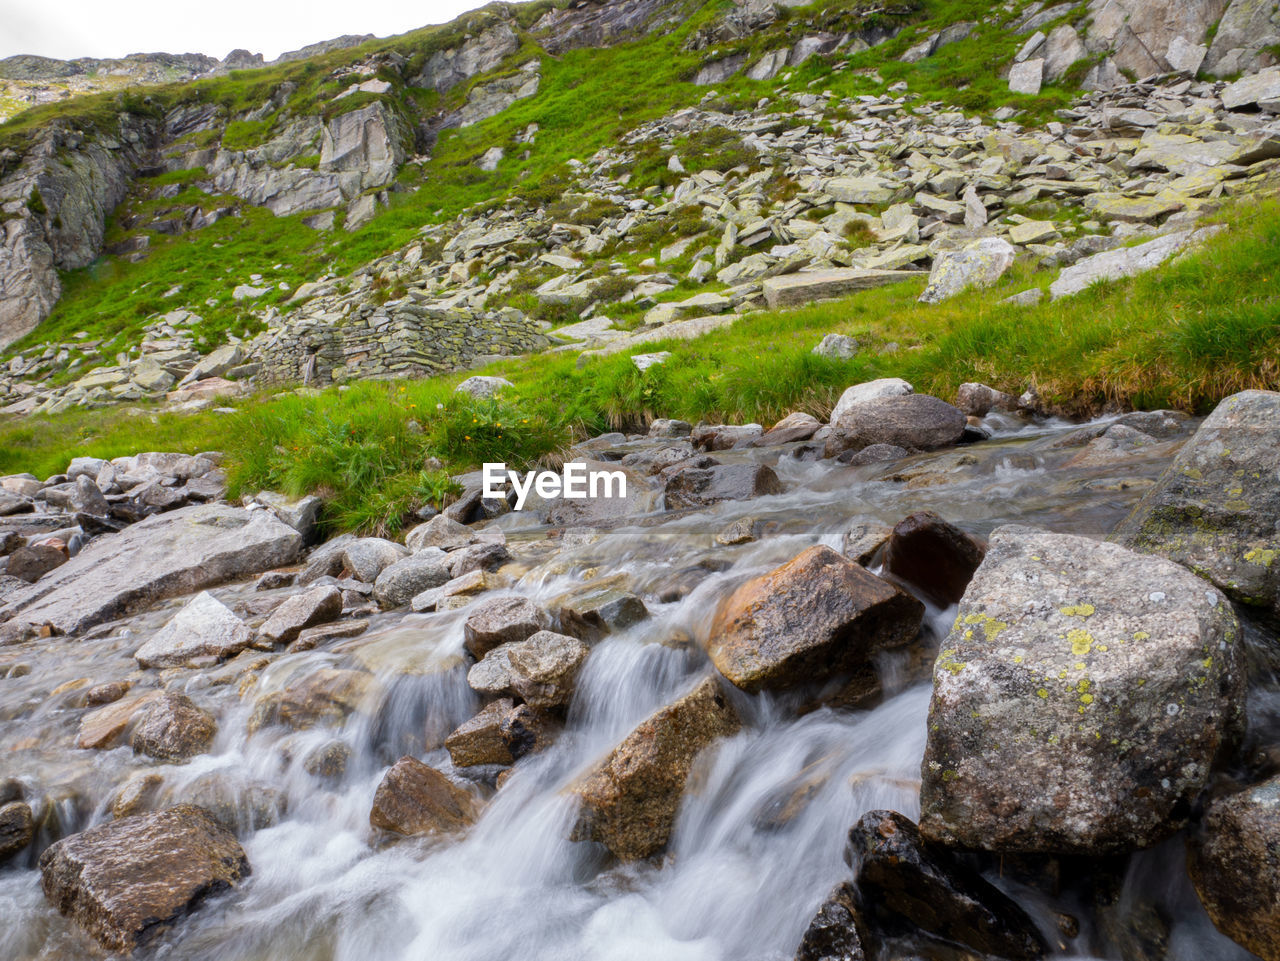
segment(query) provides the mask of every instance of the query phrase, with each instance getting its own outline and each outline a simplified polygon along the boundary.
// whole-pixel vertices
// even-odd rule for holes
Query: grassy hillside
[[[234,412],[186,416],[125,411],[79,412],[0,425],[0,472],[30,470],[42,476],[61,470],[74,455],[117,456],[142,449],[227,450],[233,490],[321,491],[330,501],[329,522],[336,528],[395,531],[413,505],[438,499],[448,485],[446,476],[492,459],[527,464],[556,454],[572,437],[616,427],[639,428],[650,416],[769,424],[794,409],[825,415],[845,387],[874,377],[902,376],[922,391],[950,399],[961,382],[977,380],[1016,394],[1034,385],[1046,402],[1067,413],[1088,414],[1110,405],[1207,411],[1222,396],[1246,388],[1280,389],[1280,201],[1232,205],[1217,218],[1230,227],[1198,251],[1149,274],[1092,288],[1076,297],[1030,307],[1011,306],[1001,300],[1031,286],[1046,288],[1054,275],[1015,269],[989,291],[971,291],[934,307],[916,303],[923,282],[911,282],[789,312],[762,312],[696,341],[649,345],[577,367],[575,353],[537,355],[493,365],[483,372],[507,377],[517,386],[500,401],[474,402],[451,393],[461,376],[403,383],[364,383],[341,389],[237,400]],[[811,349],[828,331],[855,335],[865,346],[856,357],[844,363],[815,356]],[[663,364],[639,373],[629,354],[665,349],[673,355]],[[442,462],[444,471],[426,468],[432,456]]]

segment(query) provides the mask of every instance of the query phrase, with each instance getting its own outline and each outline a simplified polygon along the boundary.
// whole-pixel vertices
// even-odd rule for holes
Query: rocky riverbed
[[[1277,787],[1280,759],[1276,567],[1280,394],[1253,391],[1226,399],[1203,424],[1171,412],[1131,413],[1081,425],[1029,417],[1014,399],[971,384],[951,404],[884,380],[850,388],[827,424],[797,414],[772,427],[654,422],[647,436],[603,435],[579,446],[576,457],[628,473],[627,499],[531,502],[485,499],[473,477],[461,499],[396,541],[348,536],[316,544],[316,503],[265,494],[232,506],[221,499],[218,456],[144,454],[109,462],[75,461],[63,477],[3,477],[0,685],[0,955],[17,959],[75,959],[119,952],[190,958],[665,958],[679,959],[1038,958],[1238,959],[1280,957]]]

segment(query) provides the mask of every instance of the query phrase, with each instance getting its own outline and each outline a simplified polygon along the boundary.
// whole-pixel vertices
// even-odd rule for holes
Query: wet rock
[[[1213,587],[1173,563],[1079,537],[1008,525],[993,532],[988,553],[961,601],[956,621],[937,658],[921,793],[921,832],[931,841],[992,851],[1100,855],[1149,847],[1182,827],[1216,760],[1231,751],[1242,730],[1245,679],[1236,620],[1227,600]]]
[[[81,749],[109,749],[116,746],[135,715],[151,704],[161,694],[155,690],[124,700],[120,700],[86,714],[81,720],[78,730],[76,744]]]
[[[65,548],[54,546],[49,543],[19,547],[9,555],[6,570],[8,576],[18,578],[28,583],[34,583],[51,571],[65,564],[69,559]]]
[[[736,713],[713,679],[706,679],[689,693],[647,718],[570,790],[582,803],[571,839],[602,842],[619,860],[646,858],[662,850],[670,838],[687,779],[700,753],[720,738],[735,734],[741,725]]]
[[[353,752],[347,744],[338,740],[331,740],[309,751],[303,759],[303,768],[308,774],[321,780],[331,782],[340,781],[345,774]]]
[[[649,509],[652,499],[649,483],[639,474],[616,464],[608,465],[586,460],[584,468],[591,472],[608,470],[616,479],[595,485],[595,494],[588,488],[588,497],[578,498],[557,497],[548,501],[547,523],[555,526],[578,527],[602,525],[608,522],[625,521],[644,513]]]
[[[373,594],[379,605],[385,608],[393,608],[409,604],[412,598],[429,589],[441,586],[451,579],[443,562],[444,553],[435,549],[429,553],[411,556],[395,563],[386,568],[379,574],[374,586]]]
[[[836,458],[838,462],[855,467],[883,463],[889,463],[900,460],[910,455],[910,451],[902,447],[889,444],[872,444],[859,450],[847,450]]]
[[[377,788],[370,815],[370,822],[373,827],[403,835],[437,835],[458,832],[473,823],[478,814],[478,804],[471,794],[451,781],[441,772],[410,756],[404,756],[389,769]]]
[[[510,559],[511,555],[505,544],[492,542],[476,544],[450,552],[445,561],[446,569],[452,578],[458,578],[473,572],[496,569]]]
[[[883,562],[885,571],[917,588],[929,599],[943,607],[959,602],[985,554],[986,546],[984,542],[968,534],[929,510],[911,514],[896,525],[885,547]]]
[[[859,929],[863,924],[855,890],[850,883],[839,884],[819,909],[806,931],[795,956],[795,961],[865,961],[867,955]]]
[[[483,765],[510,765],[519,757],[507,735],[507,720],[515,709],[515,703],[507,697],[491,703],[449,735],[444,743],[456,768]]]
[[[42,888],[48,900],[110,950],[126,952],[151,940],[206,898],[233,886],[249,873],[249,862],[234,836],[200,808],[184,804],[164,811],[112,821],[56,842],[41,855]]]
[[[459,577],[455,577],[439,587],[429,589],[413,597],[410,603],[412,610],[419,612],[436,610],[441,604],[449,602],[453,599],[481,593],[493,586],[492,577],[481,570],[474,570]]]
[[[543,630],[524,640],[504,644],[490,651],[468,672],[468,684],[479,693],[488,696],[514,696],[539,709],[565,708],[571,700],[577,675],[591,651],[586,643],[578,638]]]
[[[184,762],[208,750],[217,731],[217,724],[212,714],[197,706],[190,698],[183,694],[164,692],[136,715],[130,745],[134,751],[163,761]]]
[[[31,808],[22,800],[14,800],[0,805],[0,866],[15,857],[29,846],[34,837],[35,825]]]
[[[85,701],[88,706],[98,706],[116,702],[125,696],[131,688],[131,683],[125,679],[92,686],[86,693]]]
[[[909,449],[930,450],[953,445],[964,435],[967,421],[963,412],[936,397],[922,394],[910,394],[899,396],[882,397],[854,405],[842,412],[839,422],[833,421],[833,431],[826,444],[825,456],[833,457],[848,450],[859,450],[875,444],[891,445]]]
[[[695,447],[707,451],[719,451],[728,450],[743,443],[760,437],[764,431],[762,426],[757,423],[747,425],[700,425],[692,430],[691,441]]]
[[[144,812],[153,806],[164,780],[160,775],[148,772],[134,775],[114,794],[110,801],[110,808],[113,818],[120,819]]]
[[[827,547],[815,545],[772,572],[745,582],[720,604],[710,630],[709,653],[717,669],[736,686],[749,692],[793,688],[847,673],[868,660],[876,651],[908,644],[919,632],[924,607],[919,601]]]
[[[303,629],[332,621],[341,615],[343,606],[342,591],[331,585],[322,585],[288,599],[277,608],[259,629],[259,636],[270,643],[281,644],[294,640]]]
[[[871,518],[853,518],[842,535],[841,553],[863,566],[867,566],[892,535],[894,529]]]
[[[305,729],[318,724],[337,725],[357,710],[374,686],[374,679],[370,674],[355,670],[322,668],[288,687],[277,695],[269,695],[259,701],[249,725],[252,730],[276,721],[294,729]]]
[[[477,532],[470,528],[444,515],[437,515],[425,523],[415,527],[406,535],[405,544],[414,553],[432,547],[447,551],[469,546],[477,541]]]
[[[286,797],[282,792],[266,785],[249,780],[247,776],[235,770],[220,770],[206,773],[170,792],[167,802],[192,804],[207,812],[221,825],[234,833],[249,832],[272,826],[278,822],[287,809]]]
[[[1237,601],[1280,613],[1280,464],[1280,392],[1248,391],[1224,399],[1182,448],[1170,467],[1113,535],[1113,539],[1140,552],[1165,556],[1211,580]]]
[[[251,512],[218,504],[207,504],[149,517],[117,534],[93,539],[75,558],[42,577],[40,581],[11,600],[16,618],[33,623],[49,623],[62,633],[73,633],[136,611],[164,598],[189,593],[290,563],[301,547],[301,536],[264,510]]]
[[[752,542],[757,539],[757,529],[760,525],[756,519],[748,517],[749,518],[741,518],[718,531],[714,538],[716,543],[722,546],[733,546]]]
[[[370,623],[368,620],[348,620],[304,629],[286,650],[291,653],[313,650],[332,640],[356,637],[367,631]]]
[[[970,382],[959,385],[955,406],[968,416],[984,417],[993,409],[1010,410],[1016,408],[1016,399],[985,384]]]
[[[464,643],[468,651],[478,659],[485,657],[488,652],[503,644],[524,640],[549,626],[549,618],[543,610],[523,596],[509,595],[488,600],[478,605],[467,618],[464,624]]]
[[[605,588],[571,600],[559,607],[558,618],[563,632],[589,641],[598,640],[611,633],[625,628],[648,618],[649,612],[642,599],[630,592],[613,588]]]
[[[849,833],[846,861],[857,870],[857,888],[868,902],[906,918],[920,929],[988,955],[1021,961],[1044,957],[1048,948],[1032,921],[1018,905],[947,851],[925,844],[915,823],[895,812],[882,810],[865,813]]]
[[[745,500],[784,492],[784,486],[772,469],[764,464],[742,464],[718,465],[705,468],[686,468],[676,473],[667,480],[664,491],[667,510],[675,510],[708,506],[727,500]]]
[[[379,538],[359,538],[345,546],[343,550],[345,565],[355,579],[367,583],[374,583],[383,570],[408,556],[408,549],[391,541]]]
[[[1206,809],[1201,827],[1190,846],[1189,870],[1199,896],[1217,929],[1266,961],[1280,958],[1280,778],[1273,778],[1232,795],[1215,799]]]
[[[134,657],[143,668],[175,666],[187,664],[194,658],[215,657],[220,660],[232,656],[250,645],[253,633],[245,623],[224,605],[207,592],[201,592],[187,604],[154,635],[135,652]]]

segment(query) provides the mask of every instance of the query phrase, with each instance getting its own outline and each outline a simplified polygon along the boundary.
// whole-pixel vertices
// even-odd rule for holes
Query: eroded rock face
[[[1170,562],[1078,537],[1007,525],[994,531],[987,555],[961,601],[957,620],[936,661],[921,793],[921,832],[933,842],[992,851],[1100,855],[1149,847],[1182,827],[1216,760],[1229,751],[1242,728],[1245,678],[1236,619],[1225,597],[1211,585]]]
[[[76,921],[108,949],[127,952],[153,938],[208,897],[234,885],[249,873],[249,863],[236,838],[201,808],[181,804],[164,811],[130,817],[108,823],[58,841],[44,852],[40,859],[43,892],[59,911]]]
[[[1201,901],[1218,929],[1266,961],[1280,960],[1280,778],[1275,778],[1213,802],[1206,809],[1201,829],[1191,844],[1189,868]]]
[[[39,582],[10,598],[16,620],[51,624],[59,631],[71,634],[146,607],[159,599],[187,593],[290,563],[301,547],[302,536],[265,511],[249,511],[218,504],[206,504],[149,517],[119,533],[94,539],[74,558],[41,578]]]
[[[720,605],[710,631],[709,653],[716,668],[736,686],[749,692],[784,689],[821,681],[854,670],[879,650],[901,646],[911,641],[919,631],[924,607],[919,601],[826,546],[814,546],[776,570],[744,583]]]
[[[1115,540],[1140,552],[1164,556],[1208,578],[1237,601],[1280,613],[1280,392],[1248,391],[1224,399],[1181,450],[1170,467],[1113,535]]]
[[[619,860],[636,860],[659,852],[670,838],[687,778],[699,754],[717,739],[736,733],[741,725],[736,713],[713,679],[705,680],[686,696],[654,713],[627,736],[600,764],[571,790],[582,802],[572,839],[601,841]]]
[[[478,813],[478,806],[471,794],[451,781],[441,772],[410,756],[404,756],[388,770],[376,791],[369,820],[373,827],[403,835],[431,835],[451,833],[462,829],[473,823]]]
[[[906,918],[920,929],[988,955],[1022,961],[1044,957],[1048,948],[1032,921],[1018,905],[949,852],[926,844],[915,824],[897,812],[880,810],[865,813],[849,833],[845,858],[857,871],[858,890],[869,902]]]

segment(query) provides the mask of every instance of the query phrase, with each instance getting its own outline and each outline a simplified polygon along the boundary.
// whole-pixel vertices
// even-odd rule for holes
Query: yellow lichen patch
[[[1094,614],[1096,609],[1093,604],[1083,603],[1085,604],[1071,605],[1060,608],[1060,613],[1067,616],[1074,616],[1086,618]]]
[[[1020,664],[1024,661],[1022,655],[1015,655],[1012,659],[1014,664]]]
[[[1148,632],[1140,630],[1134,633],[1134,639],[1140,641],[1145,640],[1150,638],[1151,636]]]
[[[1277,557],[1278,552],[1273,549],[1256,548],[1245,553],[1244,557],[1246,561],[1268,569]]]
[[[1092,703],[1094,699],[1094,695],[1087,693],[1081,695],[1080,700],[1083,704],[1087,705]]]
[[[1037,689],[1037,696],[1043,699],[1047,699],[1049,694],[1048,690],[1044,688]]]
[[[963,617],[963,622],[968,625],[981,625],[987,641],[994,641],[1000,633],[1009,627],[1008,622],[1003,621],[992,618],[979,612],[973,612]],[[972,631],[966,631],[966,639],[971,636]]]
[[[1081,670],[1081,671],[1086,669],[1086,664],[1083,662],[1077,662],[1073,665],[1075,670]]]
[[[1079,657],[1089,654],[1092,648],[1094,642],[1094,638],[1089,632],[1082,629],[1077,628],[1070,630],[1067,634],[1067,640],[1070,642],[1072,654]]]
[[[948,649],[939,653],[937,665],[940,669],[949,672],[954,676],[961,672],[968,664],[955,660],[955,656],[957,652],[955,649]]]

